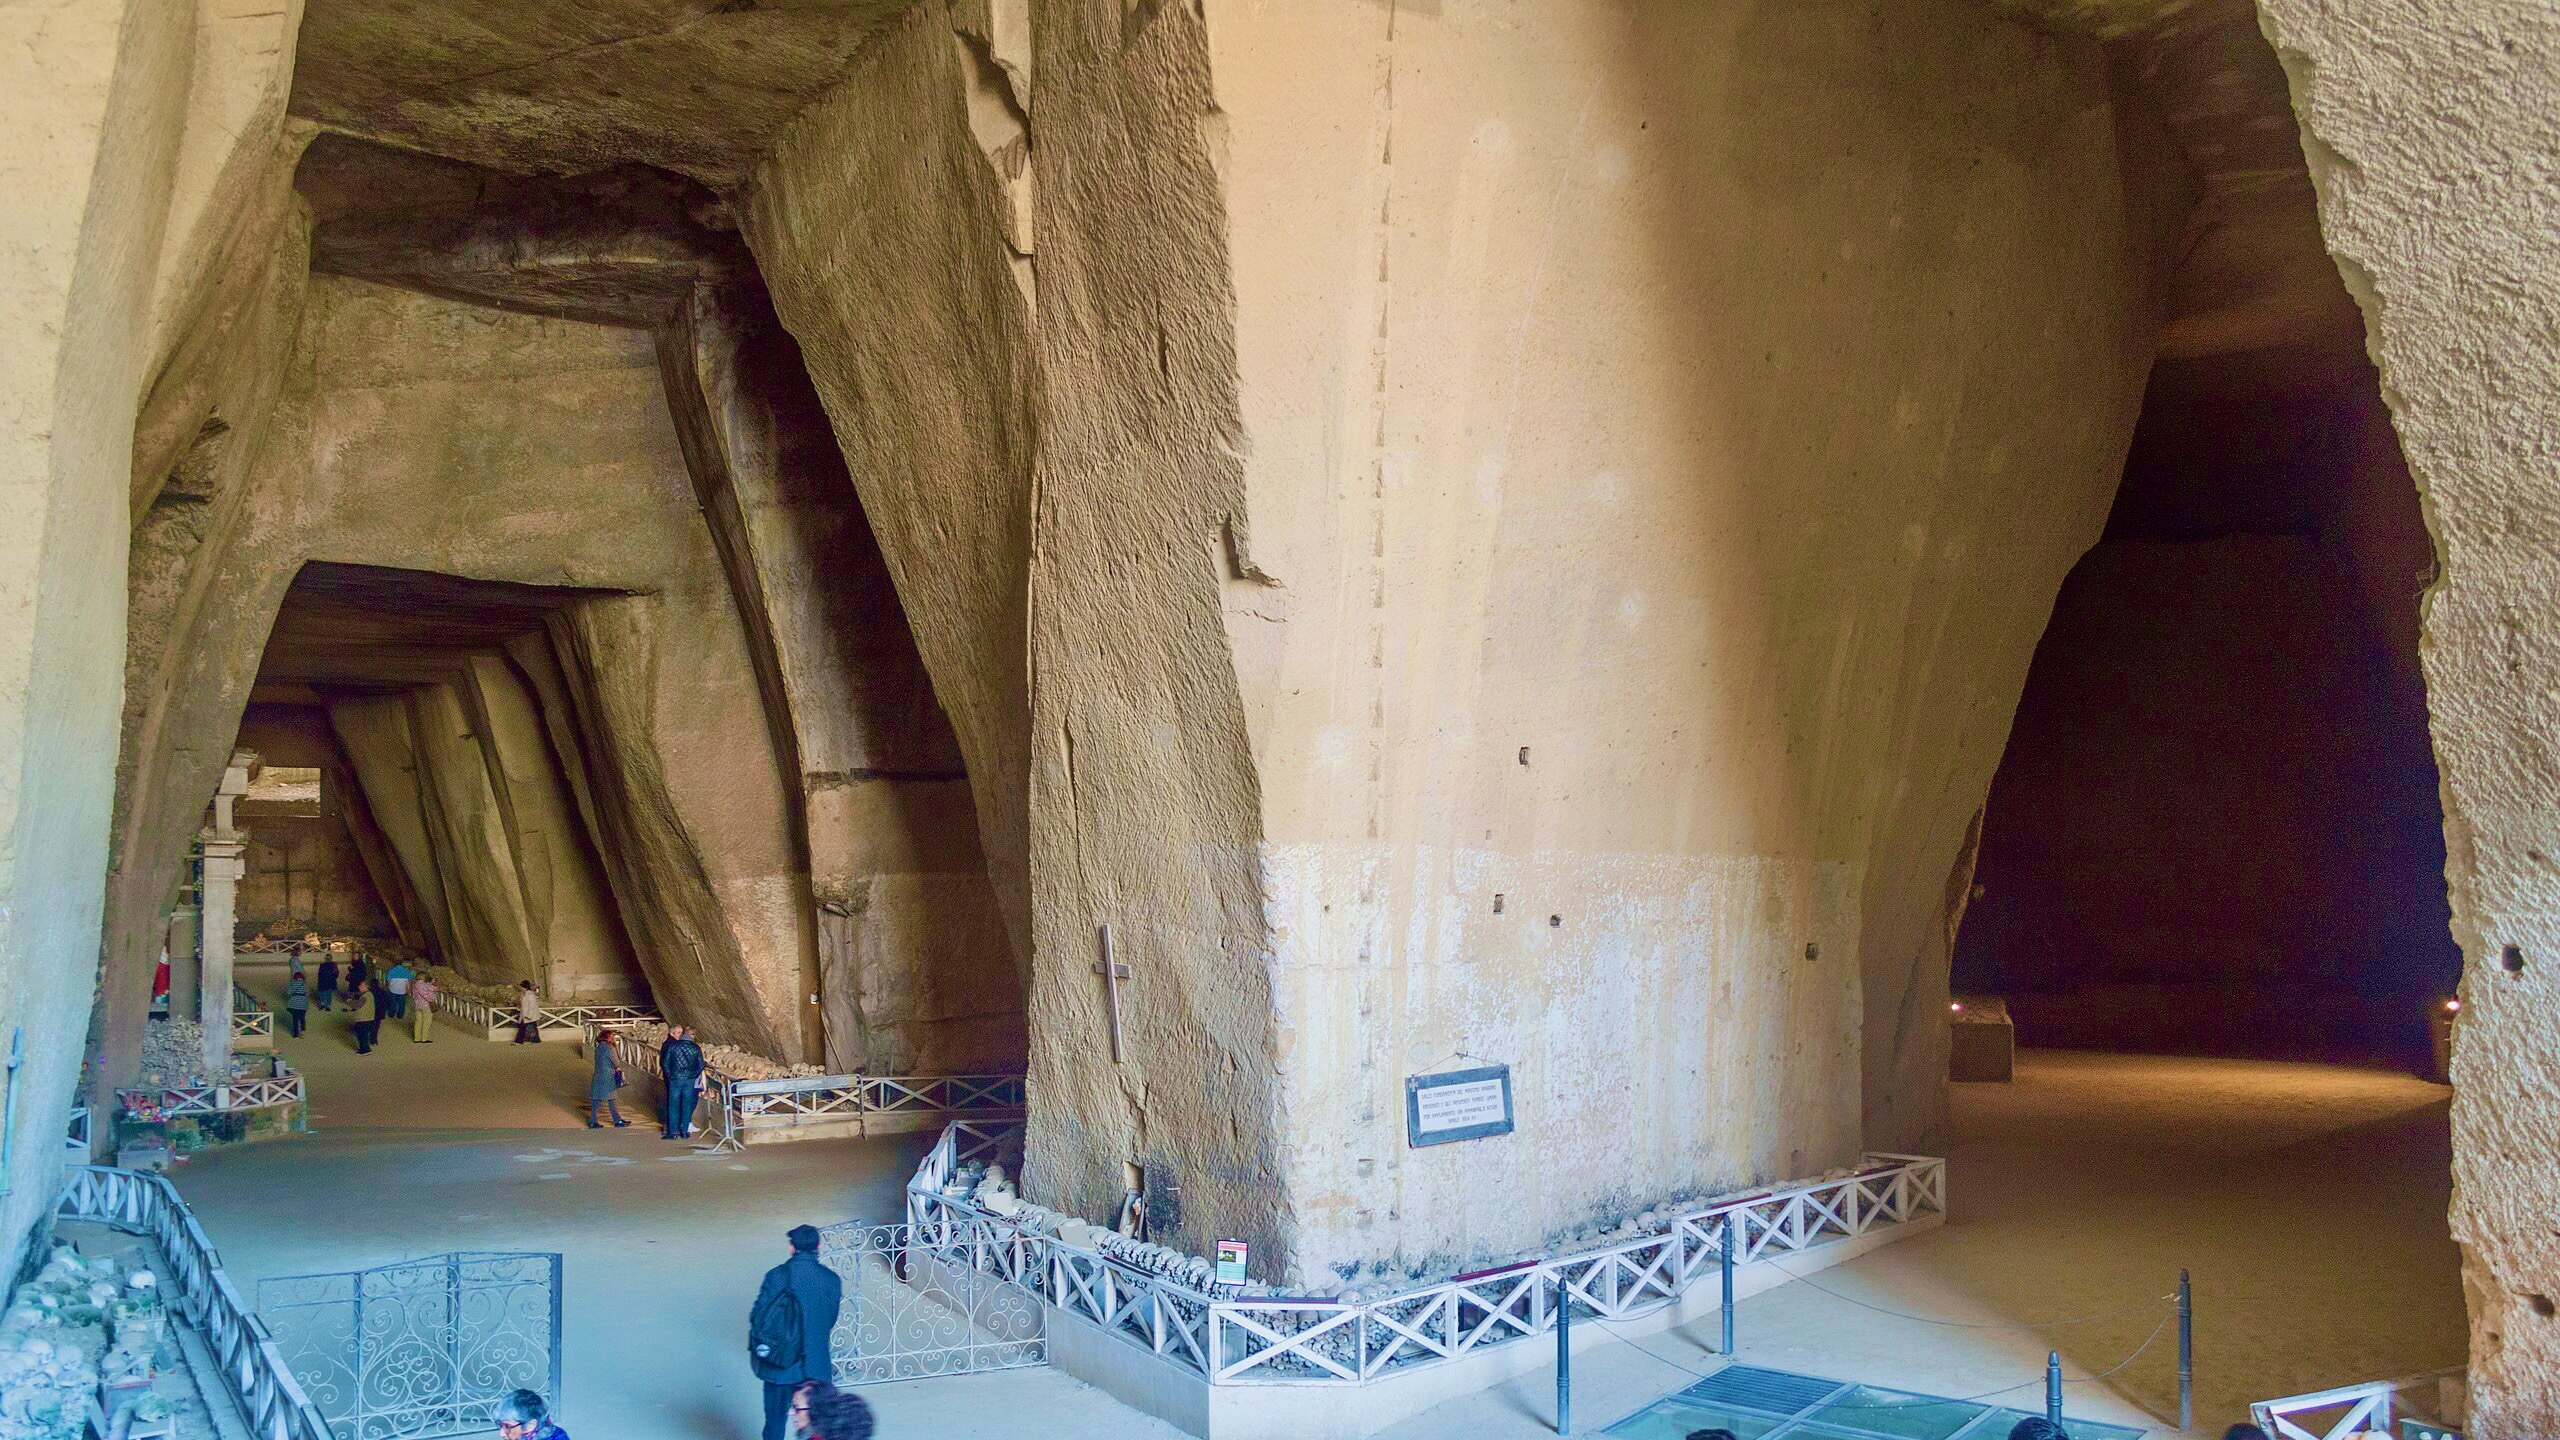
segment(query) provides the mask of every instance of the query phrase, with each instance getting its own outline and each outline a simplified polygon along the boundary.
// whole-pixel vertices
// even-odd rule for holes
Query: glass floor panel
[[[1810,1412],[1809,1420],[1903,1440],[1950,1440],[1993,1408],[1984,1404],[1861,1387]]]
[[[1681,1440],[1694,1431],[1721,1427],[1732,1431],[1738,1440],[1759,1440],[1787,1421],[1674,1399],[1653,1404],[1614,1426],[1606,1433],[1632,1440]]]
[[[2034,1412],[1879,1388],[1746,1366],[1733,1366],[1635,1412],[1608,1428],[1606,1433],[1622,1440],[1681,1440],[1694,1431],[1724,1427],[1740,1440],[2004,1440],[2011,1428]],[[2064,1427],[2072,1440],[2142,1440],[2144,1429],[2065,1417]]]

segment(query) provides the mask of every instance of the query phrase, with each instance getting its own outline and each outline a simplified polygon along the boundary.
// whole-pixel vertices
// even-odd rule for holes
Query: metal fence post
[[[1555,1329],[1557,1352],[1557,1392],[1555,1434],[1563,1436],[1571,1434],[1571,1353],[1570,1330],[1571,1299],[1568,1279],[1560,1271],[1557,1277],[1557,1304]]]
[[[353,1435],[366,1435],[367,1365],[364,1318],[365,1300],[364,1283],[366,1272],[357,1272],[351,1276],[350,1291],[352,1298],[350,1347],[353,1353],[349,1422]]]
[[[555,1407],[561,1403],[565,1388],[563,1361],[564,1336],[563,1327],[564,1255],[556,1252],[549,1256],[550,1283],[550,1352],[549,1357],[551,1385],[548,1401]]]
[[[1730,1359],[1735,1353],[1735,1249],[1739,1233],[1738,1212],[1728,1210],[1720,1258],[1721,1286],[1721,1353]]]
[[[2181,1268],[2177,1297],[2179,1340],[2179,1423],[2182,1431],[2193,1427],[2193,1305],[2190,1273]]]
[[[2046,1419],[2058,1427],[2061,1423],[2063,1406],[2061,1367],[2058,1351],[2050,1351],[2048,1357],[2046,1376]]]
[[[447,1255],[445,1321],[449,1344],[447,1359],[451,1377],[451,1402],[455,1424],[463,1421],[462,1337],[463,1311],[461,1256],[459,1251]]]

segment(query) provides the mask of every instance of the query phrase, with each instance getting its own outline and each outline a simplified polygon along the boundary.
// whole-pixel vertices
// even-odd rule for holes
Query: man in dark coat
[[[660,1064],[666,1092],[663,1138],[674,1140],[689,1139],[691,1132],[692,1118],[705,1066],[704,1053],[686,1026],[672,1026],[661,1049]]]
[[[813,1379],[832,1379],[831,1333],[837,1321],[842,1295],[841,1279],[818,1259],[819,1231],[803,1224],[787,1232],[792,1249],[789,1259],[766,1273],[750,1315],[750,1361],[763,1386],[765,1422],[762,1440],[785,1440],[793,1397],[799,1386]]]

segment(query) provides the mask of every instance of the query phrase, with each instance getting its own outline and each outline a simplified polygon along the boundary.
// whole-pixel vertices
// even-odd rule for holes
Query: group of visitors
[[[320,1012],[335,1011],[342,992],[351,1034],[359,1054],[370,1054],[377,1043],[384,1020],[409,1019],[412,1043],[432,1043],[432,1018],[439,991],[430,977],[397,956],[377,981],[363,952],[350,952],[344,941],[322,948],[313,934],[296,950],[284,994],[287,1033],[295,1038],[304,1035],[315,999]],[[306,971],[303,956],[307,950],[322,954],[315,977]],[[350,955],[343,968],[337,956]]]
[[[804,1223],[789,1230],[790,1256],[765,1274],[748,1316],[749,1363],[763,1385],[763,1440],[871,1440],[876,1422],[866,1401],[833,1383],[832,1336],[841,1308],[842,1279],[819,1259],[820,1232]],[[539,1393],[518,1389],[500,1401],[494,1417],[502,1440],[569,1440]]]
[[[689,1140],[692,1135],[692,1119],[701,1090],[706,1067],[704,1052],[688,1026],[670,1025],[657,1055],[665,1089],[661,1137],[671,1140]],[[627,1082],[621,1061],[624,1039],[617,1031],[602,1029],[595,1044],[586,1118],[588,1128],[600,1128],[606,1115],[617,1128],[631,1124],[619,1112],[617,1092]]]

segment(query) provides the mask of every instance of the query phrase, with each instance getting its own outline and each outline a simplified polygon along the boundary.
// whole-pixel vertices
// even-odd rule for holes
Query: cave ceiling
[[[2259,26],[2255,0],[1995,0],[2001,9],[2057,31],[2094,36],[2105,45],[2121,87],[2130,87],[2155,114],[2196,185],[2196,201],[2167,294],[2161,361],[2194,369],[2227,369],[2262,384],[2292,376],[2315,382],[2341,366],[2361,363],[2365,325],[2320,235],[2313,187],[2282,66]]]
[[[781,126],[844,73],[866,41],[914,0],[308,0],[298,44],[291,110],[331,131],[518,174],[581,174],[636,162],[674,171],[718,188],[734,184]]]
[[[548,613],[609,592],[479,581],[432,572],[314,562],[297,575],[274,622],[256,675],[260,697],[273,701],[401,690],[455,679],[473,660],[517,637],[541,631]]]
[[[310,0],[301,31],[292,109],[330,131],[374,146],[315,146],[322,184],[304,184],[317,212],[316,267],[511,308],[617,323],[655,324],[703,271],[741,253],[703,196],[732,187],[797,111],[844,74],[864,44],[915,0]],[[2119,80],[2156,114],[2195,185],[2196,203],[2167,294],[2162,361],[2267,372],[2330,368],[2361,353],[2364,324],[2319,236],[2313,192],[2281,66],[2259,29],[2254,0],[1987,0],[2029,23],[2102,41]],[[490,174],[579,178],[550,193],[491,181]],[[675,173],[706,189],[691,198],[647,177],[641,166]],[[429,156],[463,163],[440,172]]]

